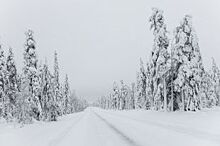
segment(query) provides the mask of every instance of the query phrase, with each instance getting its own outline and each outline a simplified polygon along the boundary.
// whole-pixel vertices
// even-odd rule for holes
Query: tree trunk
[[[166,84],[166,80],[164,76],[164,111],[167,111],[167,97]]]
[[[185,103],[184,94],[184,90],[182,88],[181,92],[182,104],[182,111],[184,111],[184,101]]]

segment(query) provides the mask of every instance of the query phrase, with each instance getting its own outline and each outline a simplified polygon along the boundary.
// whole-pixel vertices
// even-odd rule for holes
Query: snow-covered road
[[[16,125],[3,123],[0,123],[0,145],[9,146],[220,146],[220,108],[212,111],[203,111],[195,113],[187,112],[181,112],[169,113],[149,111],[108,111],[95,108],[88,108],[83,112],[70,115],[60,118],[58,122],[52,122],[48,123],[42,122],[36,122],[33,124],[20,128]]]

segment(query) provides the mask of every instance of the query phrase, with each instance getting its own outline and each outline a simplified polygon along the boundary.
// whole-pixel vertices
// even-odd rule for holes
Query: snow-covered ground
[[[51,122],[47,123],[43,122],[35,122],[34,124],[26,125],[21,128],[16,124],[9,124],[2,122],[0,124],[0,146],[74,146],[148,146],[220,146],[220,108],[209,110],[204,110],[197,112],[176,112],[170,113],[151,111],[146,111],[142,110],[138,111],[122,111],[104,110],[97,108],[88,108],[83,112],[61,117],[58,122]]]

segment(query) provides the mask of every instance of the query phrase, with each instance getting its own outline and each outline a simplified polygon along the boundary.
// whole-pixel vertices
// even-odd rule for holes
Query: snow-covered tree
[[[44,119],[45,120],[52,121],[56,121],[57,117],[57,109],[55,100],[54,87],[52,80],[53,80],[52,76],[48,68],[48,66],[45,62],[43,74],[43,83],[42,100],[42,108]]]
[[[6,104],[10,101],[6,101],[5,90],[6,73],[5,68],[5,60],[4,51],[2,47],[2,45],[0,45],[0,114],[5,117],[6,115],[7,117],[7,105],[9,104]]]
[[[104,97],[106,98],[105,107],[107,109],[111,109],[111,94]]]
[[[216,105],[220,106],[220,71],[217,65],[216,64],[215,60],[214,59],[213,57],[212,60],[212,66],[211,77],[213,81],[214,89],[214,93],[216,97]]]
[[[26,33],[26,39],[24,55],[24,66],[23,70],[25,75],[29,81],[29,92],[31,93],[32,97],[30,100],[32,100],[34,104],[33,103],[32,110],[33,115],[38,121],[40,118],[41,113],[40,96],[40,85],[39,80],[38,65],[38,61],[36,52],[36,48],[35,41],[33,37],[33,31],[29,30]]]
[[[13,51],[12,53],[12,48],[10,48],[9,51],[9,53],[7,57],[6,64],[6,74],[7,72],[6,77],[7,79],[5,85],[6,83],[5,90],[6,98],[8,102],[7,105],[8,109],[7,114],[13,117],[16,109],[15,110],[16,100],[16,96],[18,91],[17,84],[18,80],[17,82],[17,70],[15,65],[14,56]]]
[[[151,70],[149,62],[147,62],[145,71],[146,81],[146,105],[145,103],[146,109],[147,109],[149,110],[152,106],[153,108],[154,103],[153,96],[153,90],[151,85],[152,85]]]
[[[151,57],[150,62],[151,70],[152,88],[153,96],[154,106],[156,110],[161,109],[162,105],[163,98],[163,90],[162,90],[164,86],[163,83],[163,76],[167,71],[169,68],[168,62],[170,57],[169,53],[168,52],[169,41],[167,33],[167,30],[164,17],[163,15],[163,11],[159,10],[160,9],[152,8],[153,12],[149,20],[150,24],[150,28],[153,32],[154,38],[154,42],[153,49],[151,53]]]
[[[16,109],[15,116],[18,122],[19,123],[23,124],[27,124],[32,123],[32,111],[31,107],[33,103],[32,104],[32,100],[30,100],[31,96],[32,96],[30,92],[29,91],[29,80],[24,76],[19,76],[20,83],[19,90],[21,92],[17,92],[16,105]]]
[[[54,57],[54,83],[55,95],[55,99],[58,105],[59,109],[59,115],[63,114],[62,113],[61,110],[62,106],[61,108],[62,104],[62,100],[60,87],[59,76],[59,71],[58,58],[57,53],[55,50]]]
[[[200,93],[201,99],[201,107],[204,108],[208,107],[209,108],[215,105],[216,105],[217,101],[217,97],[215,93],[215,82],[213,80],[211,74],[206,71],[203,76],[201,84],[201,95]]]
[[[140,87],[141,83],[140,74],[139,72],[136,72],[136,89],[135,104],[135,109],[140,109],[141,107],[141,101],[140,103],[141,95],[141,87],[140,89],[141,85]]]
[[[63,96],[64,100],[64,114],[69,114],[71,111],[70,96],[70,89],[69,85],[68,76],[66,75],[64,83],[64,96],[63,94],[64,98]]]
[[[199,48],[198,41],[195,31],[192,26],[192,17],[188,15],[186,15],[181,23],[178,27],[176,27],[174,34],[174,40],[172,48],[173,53],[174,69],[175,69],[174,74],[174,82],[175,102],[176,104],[175,109],[179,109],[182,105],[186,110],[195,110],[200,109],[201,102],[200,95],[201,82],[202,76],[204,72],[204,68],[202,62],[202,60]],[[187,97],[185,98],[182,97]]]
[[[113,102],[112,100],[113,104],[113,108],[115,109],[119,109],[119,102],[120,104],[119,99],[120,93],[118,85],[115,81],[113,84],[113,91],[112,95],[113,97],[112,98]]]
[[[113,104],[114,106],[113,100],[113,96],[111,92],[108,97],[109,99],[109,109],[114,109]]]
[[[43,103],[44,105],[43,100],[43,95],[44,97],[43,93],[45,81],[44,82],[44,78],[45,74],[44,76],[45,72],[45,64],[42,63],[42,61],[40,61],[38,67],[38,71],[39,77],[38,75],[39,79],[39,83],[41,88],[40,89],[40,95],[41,93],[39,100],[41,106],[42,112],[43,115],[43,108],[42,110],[43,107]]]
[[[120,100],[120,108],[121,110],[128,109],[132,109],[134,101],[133,96],[132,98],[131,88],[127,85],[125,84],[123,80],[121,80],[120,96],[121,97]]]
[[[131,95],[130,102],[130,109],[135,109],[135,100],[136,92],[136,88],[135,83],[131,83],[131,91],[130,95],[131,93],[130,97]]]
[[[146,74],[144,66],[142,59],[140,59],[140,69],[138,73],[137,71],[137,95],[135,103],[135,107],[137,108],[141,108],[145,109],[146,107],[146,97],[147,99],[146,94]]]
[[[125,99],[127,95],[127,92],[126,85],[125,85],[123,80],[121,80],[120,93],[120,94],[119,98],[120,96],[119,101],[120,104],[118,105],[120,105],[119,108],[121,110],[125,109]]]

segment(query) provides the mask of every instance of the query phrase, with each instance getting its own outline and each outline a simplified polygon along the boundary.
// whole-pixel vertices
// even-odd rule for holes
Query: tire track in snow
[[[220,141],[219,135],[215,134],[208,133],[200,130],[188,128],[186,127],[182,127],[177,125],[173,125],[165,124],[167,125],[158,122],[146,120],[135,119],[131,117],[124,115],[120,114],[120,115],[112,113],[106,112],[108,111],[102,111],[111,116],[113,116],[118,118],[122,118],[122,117],[136,122],[140,123],[144,125],[148,124],[149,125],[159,127],[165,129],[170,130],[183,134],[190,135],[197,138],[204,139],[212,141],[215,141],[219,143]]]
[[[82,115],[72,124],[70,124],[72,125],[68,127],[62,132],[57,136],[51,140],[50,141],[49,146],[55,146],[59,144],[70,132],[75,125],[84,117],[85,113],[82,114],[84,115]]]
[[[133,140],[127,136],[122,132],[118,129],[112,124],[105,119],[95,112],[93,111],[94,114],[102,121],[111,129],[116,133],[126,142],[128,142],[126,143],[130,146],[141,146]]]

